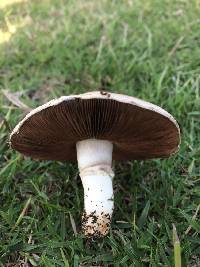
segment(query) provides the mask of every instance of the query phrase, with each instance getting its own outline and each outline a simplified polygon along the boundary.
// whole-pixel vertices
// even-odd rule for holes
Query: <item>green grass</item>
[[[0,262],[0,266],[17,266],[23,262],[27,262],[32,266],[135,266],[170,267],[174,265],[173,223],[176,227],[177,235],[180,242],[182,266],[200,266],[200,228],[198,208],[200,201],[200,36],[199,18],[200,6],[199,1],[142,0],[130,1],[91,1],[38,0],[15,3],[7,0],[5,5],[1,4],[0,15],[0,89],[7,89],[11,92],[20,92],[20,99],[32,108],[57,96],[102,89],[135,96],[162,106],[176,117],[181,127],[182,141],[179,153],[169,159],[121,163],[115,163],[116,176],[114,181],[115,199],[115,208],[112,225],[112,229],[106,238],[97,242],[89,243],[80,233],[80,220],[83,207],[83,191],[76,165],[57,162],[38,162],[23,157],[8,147],[9,132],[23,116],[23,112],[13,105],[0,92]]]

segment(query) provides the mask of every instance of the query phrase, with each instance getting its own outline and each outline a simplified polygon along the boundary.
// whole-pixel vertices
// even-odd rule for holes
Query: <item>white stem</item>
[[[83,230],[86,236],[93,237],[103,236],[107,234],[109,230],[112,214],[114,206],[113,191],[112,181],[114,174],[111,168],[112,160],[112,154],[113,146],[111,142],[103,140],[89,139],[77,143],[77,157],[80,175],[84,189],[84,212],[83,216],[82,223]]]

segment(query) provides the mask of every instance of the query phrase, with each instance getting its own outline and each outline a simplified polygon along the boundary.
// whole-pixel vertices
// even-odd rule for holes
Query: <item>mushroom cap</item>
[[[180,143],[180,134],[179,127],[175,119],[165,110],[151,103],[129,96],[118,94],[99,91],[77,95],[65,96],[53,100],[32,110],[14,129],[11,134],[10,139],[10,146],[26,156],[29,156],[35,159],[49,160],[72,161],[76,160],[76,142],[79,141],[92,138],[111,141],[113,144],[113,159],[119,160],[163,158],[169,156],[177,151]]]

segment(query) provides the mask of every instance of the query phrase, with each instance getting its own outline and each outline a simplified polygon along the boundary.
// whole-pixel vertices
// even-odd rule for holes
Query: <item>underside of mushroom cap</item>
[[[177,151],[180,141],[180,134],[178,125],[175,120],[168,112],[157,106],[139,99],[132,97],[118,94],[102,92],[92,92],[84,94],[68,96],[64,96],[49,102],[31,111],[14,129],[10,137],[10,143],[12,147],[24,155],[29,156],[35,159],[70,161],[76,160],[76,143],[79,141],[92,138],[104,140],[107,140],[113,143],[113,159],[118,160],[141,159],[146,159],[167,157]]]

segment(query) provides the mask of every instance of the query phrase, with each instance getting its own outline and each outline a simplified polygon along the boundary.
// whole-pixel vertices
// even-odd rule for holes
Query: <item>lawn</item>
[[[200,111],[200,2],[183,0],[134,0],[111,1],[73,0],[41,0],[27,1],[1,0],[0,7],[0,228],[0,266],[42,266],[46,267],[59,266],[103,266],[170,267],[174,265],[173,224],[181,245],[182,267],[200,267]],[[108,236],[102,240],[89,242],[80,234],[80,220],[83,207],[83,191],[76,164],[46,161],[40,162],[26,158],[9,148],[8,141],[11,130],[24,115],[24,110],[17,107],[6,98],[2,90],[8,90],[28,106],[33,108],[55,97],[95,90],[104,90],[121,93],[141,98],[163,107],[175,117],[180,125],[182,139],[179,152],[170,159],[145,161],[115,162],[114,166],[116,175],[114,180],[115,206],[111,230]]]

